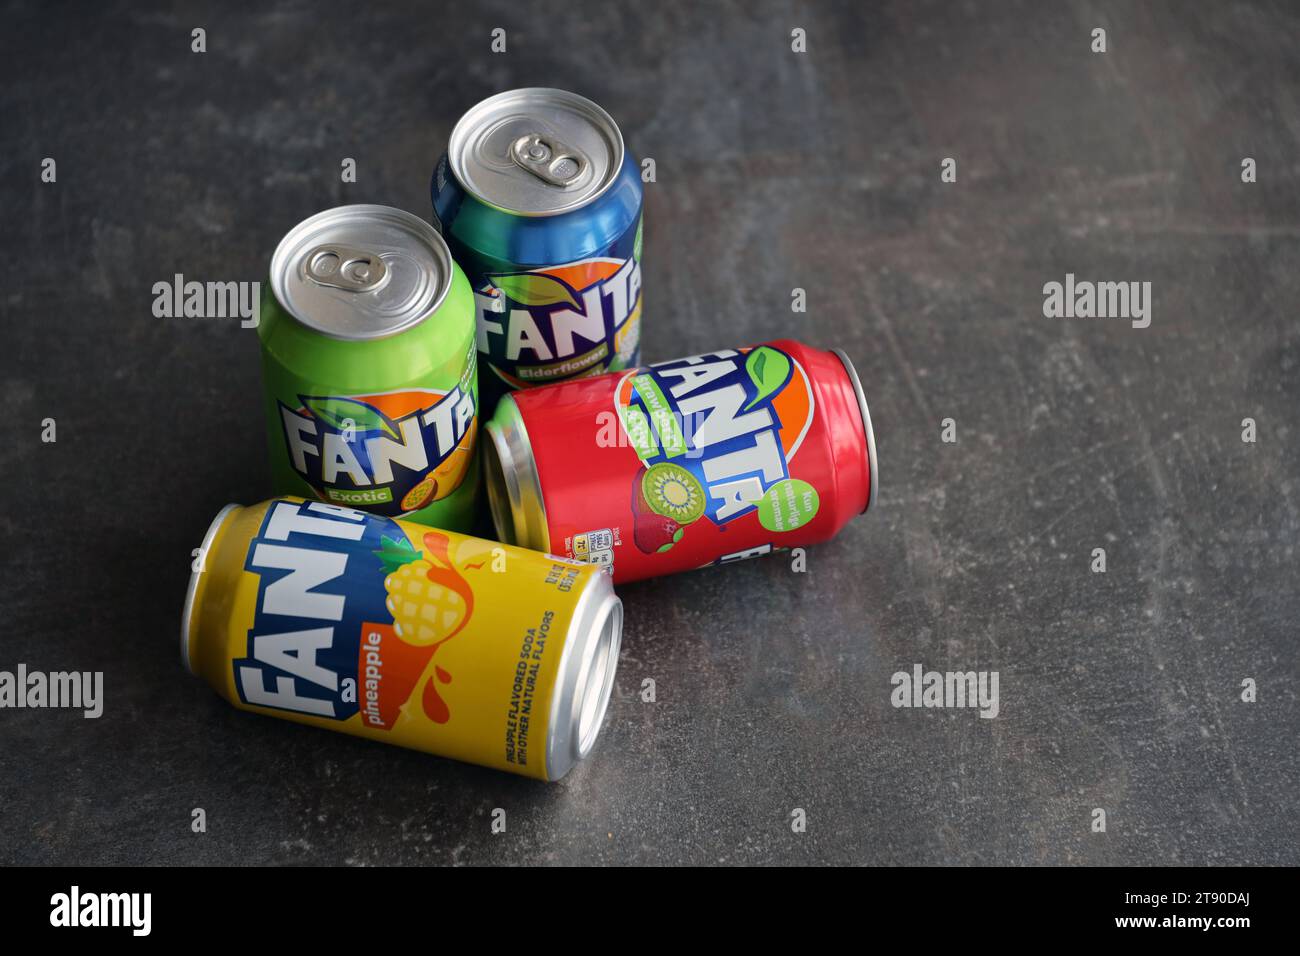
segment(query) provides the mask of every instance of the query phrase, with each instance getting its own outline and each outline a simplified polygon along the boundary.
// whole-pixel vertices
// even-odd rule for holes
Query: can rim
[[[197,676],[192,664],[189,647],[192,618],[200,577],[207,569],[206,559],[211,546],[219,530],[229,515],[242,506],[232,503],[225,506],[220,510],[209,525],[202,542],[199,556],[202,560],[201,570],[192,570],[182,614],[180,634],[180,650],[183,663],[191,675]]]
[[[505,543],[545,552],[551,549],[545,505],[535,459],[521,413],[512,396],[506,395],[501,398],[491,420],[483,425],[490,441],[484,444],[485,467],[484,481],[487,486],[489,505],[494,527],[500,539]]]
[[[489,207],[513,216],[529,218],[546,218],[577,211],[595,202],[610,190],[618,179],[626,154],[626,148],[621,130],[610,114],[595,102],[579,94],[552,87],[522,87],[499,92],[480,101],[466,111],[457,121],[448,138],[446,151],[451,174],[467,195]],[[610,168],[604,183],[589,196],[575,203],[551,210],[539,211],[520,210],[492,201],[468,183],[462,159],[462,148],[474,117],[486,111],[489,106],[513,97],[523,97],[542,94],[575,107],[606,127],[615,148],[610,158]]]
[[[418,326],[438,312],[449,294],[454,280],[454,261],[443,237],[424,219],[405,210],[380,204],[343,204],[320,211],[295,224],[282,238],[272,254],[270,265],[270,286],[276,301],[287,315],[312,332],[339,341],[374,341],[393,337]],[[286,284],[292,264],[288,260],[291,250],[302,245],[299,241],[302,233],[332,217],[342,215],[345,210],[356,215],[364,214],[407,226],[412,234],[426,241],[437,264],[438,277],[437,287],[427,306],[411,310],[411,316],[392,326],[370,333],[350,334],[327,328],[301,313],[290,304]]]
[[[609,574],[590,565],[593,571],[574,610],[558,669],[558,677],[550,710],[550,728],[546,749],[546,778],[552,781],[560,779],[591,753],[603,727],[614,685],[624,619],[622,603],[614,592]],[[563,558],[568,563],[582,563]]]
[[[870,487],[868,501],[861,513],[865,513],[875,504],[878,488],[878,462],[873,427],[863,388],[860,379],[852,362],[842,349],[834,348],[832,352],[844,365],[857,399],[866,438],[869,467],[869,477]]]

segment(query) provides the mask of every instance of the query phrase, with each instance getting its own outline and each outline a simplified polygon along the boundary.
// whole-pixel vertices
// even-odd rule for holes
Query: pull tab
[[[303,265],[304,276],[321,285],[358,293],[372,291],[380,287],[387,278],[388,269],[378,254],[336,244],[325,244],[317,247],[306,255]]]
[[[590,165],[587,157],[577,150],[551,137],[538,133],[530,133],[516,139],[511,148],[511,156],[516,164],[550,185],[566,188],[576,183]]]

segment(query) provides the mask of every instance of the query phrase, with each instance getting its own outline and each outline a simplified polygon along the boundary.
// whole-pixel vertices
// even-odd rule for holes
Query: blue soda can
[[[613,119],[597,103],[558,89],[530,88],[502,92],[475,105],[457,122],[431,184],[435,222],[475,292],[481,409],[488,415],[498,396],[510,390],[638,366],[641,310],[642,190],[638,167]]]

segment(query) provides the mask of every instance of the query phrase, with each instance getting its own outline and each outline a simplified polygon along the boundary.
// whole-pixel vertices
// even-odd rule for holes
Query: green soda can
[[[274,494],[298,496],[465,532],[473,525],[478,491],[475,313],[470,286],[441,237],[428,223],[404,211],[379,205],[347,205],[317,213],[290,230],[273,255],[259,322],[266,410]]]

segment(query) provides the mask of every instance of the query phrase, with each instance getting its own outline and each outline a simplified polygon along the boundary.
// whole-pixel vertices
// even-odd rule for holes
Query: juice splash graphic
[[[437,683],[451,683],[451,675],[436,664],[431,674],[426,674],[429,663],[439,647],[462,630],[473,612],[474,599],[471,587],[455,566],[449,553],[450,541],[445,534],[430,530],[423,537],[424,552],[414,548],[405,538],[384,537],[382,550],[374,553],[382,563],[385,573],[386,606],[393,618],[392,632],[404,646],[398,653],[407,659],[406,673],[424,675],[422,704],[425,715],[436,723],[446,723],[450,718],[450,709],[438,690]],[[409,693],[397,695],[402,699],[409,698]]]

